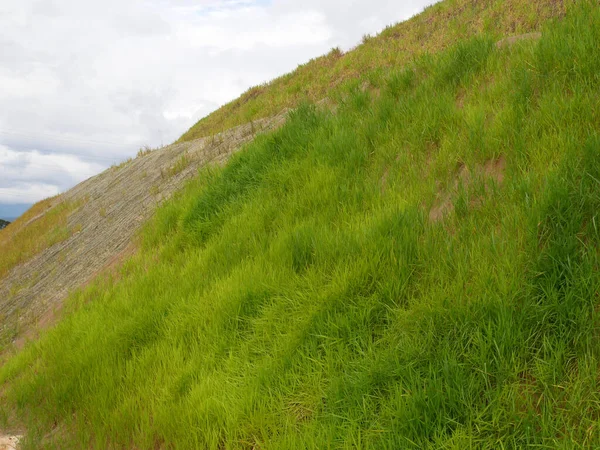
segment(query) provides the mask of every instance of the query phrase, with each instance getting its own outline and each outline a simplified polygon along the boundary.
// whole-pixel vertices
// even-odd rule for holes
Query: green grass
[[[127,261],[117,279],[102,279],[72,296],[63,321],[0,368],[0,425],[19,419],[28,432],[24,448],[368,448],[381,449],[428,448],[600,448],[600,313],[598,309],[600,217],[600,7],[590,2],[571,8],[564,20],[547,23],[540,42],[524,42],[500,51],[493,44],[496,37],[484,34],[390,72],[376,81],[377,93],[350,86],[335,115],[306,104],[295,111],[281,130],[259,137],[225,167],[208,169],[159,210],[142,234],[140,254]],[[430,222],[428,212],[443,200],[451,203],[443,219]]]
[[[183,135],[178,142],[183,142],[212,135],[259,118],[268,117],[278,114],[285,108],[293,108],[306,101],[316,102],[328,97],[336,98],[344,93],[348,82],[360,80],[368,85],[380,83],[390,69],[412,63],[414,59],[423,55],[434,54],[465,39],[478,35],[484,35],[496,40],[506,37],[539,30],[547,20],[564,14],[566,3],[570,4],[573,0],[537,0],[533,1],[515,0],[446,0],[428,8],[422,13],[407,21],[388,27],[377,36],[364,38],[362,44],[344,54],[336,47],[327,54],[301,65],[294,71],[265,84],[251,88],[241,96],[202,119]]]

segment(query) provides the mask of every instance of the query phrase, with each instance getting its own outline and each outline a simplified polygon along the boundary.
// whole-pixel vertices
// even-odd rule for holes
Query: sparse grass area
[[[55,196],[37,203],[0,233],[0,279],[9,271],[17,265],[27,260],[41,251],[68,238],[72,232],[67,226],[67,217],[78,205],[71,202],[59,202]]]
[[[187,167],[189,166],[189,157],[185,154],[184,154],[176,161],[174,165],[170,167],[167,171],[167,176],[172,177],[178,174],[182,171]]]
[[[131,157],[130,157],[124,160],[119,163],[114,163],[111,165],[111,169],[116,170],[118,170],[124,167],[134,159]],[[145,154],[141,154],[141,156],[138,151],[137,157],[141,157],[145,156]]]
[[[279,132],[260,136],[223,169],[209,169],[160,209],[143,233],[141,253],[123,266],[119,282],[98,282],[73,296],[63,322],[0,368],[0,418],[21,417],[28,430],[24,448],[390,448],[513,448],[600,448],[600,312],[598,308],[600,224],[600,8],[590,1],[573,9],[565,20],[547,26],[542,39],[501,50],[494,47],[495,34],[471,39],[378,79],[379,95],[352,88],[335,115],[304,104]],[[452,202],[442,219],[430,220],[429,213],[443,198]]]
[[[136,157],[142,157],[147,155],[151,153],[153,150],[150,146],[146,145],[145,145],[138,150]]]
[[[304,101],[316,102],[326,97],[335,97],[343,93],[348,81],[362,80],[375,82],[393,68],[412,63],[418,56],[436,53],[462,40],[478,35],[484,35],[495,41],[505,36],[536,31],[550,18],[562,15],[566,5],[573,0],[537,0],[533,1],[515,0],[500,1],[496,0],[446,0],[429,8],[424,12],[408,21],[387,28],[378,36],[365,36],[360,46],[344,54],[337,48],[325,55],[300,66],[293,72],[276,79],[265,85],[253,87],[237,99],[202,119],[178,140],[182,142],[215,134],[258,118],[267,117],[277,114],[285,108],[292,108]]]
[[[161,179],[168,179],[181,173],[184,169],[188,167],[190,162],[187,154],[183,154],[182,156],[178,158],[172,166],[164,170],[161,167]]]
[[[116,170],[120,169],[124,167],[129,163],[135,159],[144,157],[152,153],[154,151],[159,149],[157,148],[154,149],[147,145],[143,145],[138,151],[135,157],[136,158],[130,157],[124,160],[119,163],[115,163],[111,165],[111,169]]]

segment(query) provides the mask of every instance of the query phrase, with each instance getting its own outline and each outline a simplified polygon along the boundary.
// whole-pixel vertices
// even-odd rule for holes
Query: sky
[[[347,50],[357,45],[364,34],[375,34],[386,26],[413,16],[435,0],[40,0],[0,0],[0,216],[13,216],[29,204],[64,191],[110,166],[136,154],[142,146],[156,147],[173,142],[195,122],[251,87],[293,70],[299,65],[336,47]]]

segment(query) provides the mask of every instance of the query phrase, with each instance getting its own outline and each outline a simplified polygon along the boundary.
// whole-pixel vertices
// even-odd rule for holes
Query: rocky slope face
[[[4,229],[4,228],[10,224],[11,223],[5,220],[1,219],[0,220],[0,230]]]
[[[31,334],[35,324],[45,325],[53,321],[54,314],[70,291],[84,285],[108,267],[117,263],[133,250],[132,238],[141,225],[149,218],[157,206],[179,189],[206,164],[221,164],[259,132],[271,130],[285,122],[287,111],[276,116],[237,127],[215,136],[169,146],[142,155],[117,167],[113,167],[81,183],[55,199],[52,209],[65,201],[78,205],[68,218],[69,238],[45,250],[11,270],[0,282],[0,343],[10,340],[19,345]]]

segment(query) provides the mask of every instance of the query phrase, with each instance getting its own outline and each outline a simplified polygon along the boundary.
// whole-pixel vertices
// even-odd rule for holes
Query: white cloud
[[[30,204],[34,203],[42,199],[54,196],[60,193],[58,186],[32,181],[34,182],[20,183],[10,188],[0,187],[0,196],[3,200],[3,204],[21,204],[25,203]]]
[[[35,151],[16,151],[0,145],[0,196],[0,200],[5,203],[31,203],[46,197],[52,196],[69,187],[94,175],[103,168],[103,164],[87,162],[74,155],[57,153],[45,154]]]
[[[235,11],[219,11],[202,16],[191,23],[182,22],[177,30],[177,40],[188,42],[194,48],[207,48],[211,49],[210,55],[216,55],[220,52],[233,49],[244,50],[250,50],[262,44],[274,48],[288,47],[302,45],[317,45],[328,41],[332,36],[332,32],[328,26],[324,14],[317,11],[301,11],[286,13],[279,16],[276,22],[267,27],[272,18],[271,11],[260,7],[245,7]]]
[[[134,154],[143,145],[156,146],[174,141],[197,120],[240,94],[248,88],[294,69],[298,65],[337,46],[347,49],[356,44],[365,33],[375,33],[388,24],[411,16],[434,0],[414,0],[403,2],[383,0],[146,0],[1,0],[0,8],[0,145],[0,203],[13,203],[36,200],[66,189],[82,179]]]

